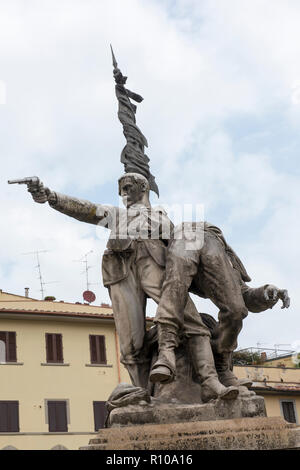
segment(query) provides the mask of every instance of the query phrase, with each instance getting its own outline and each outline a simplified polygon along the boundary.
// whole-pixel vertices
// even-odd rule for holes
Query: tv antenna
[[[80,274],[84,274],[85,272],[86,278],[86,290],[89,291],[89,286],[94,283],[91,283],[89,280],[89,270],[95,266],[88,265],[88,257],[92,252],[93,254],[93,250],[88,251],[83,257],[78,260],[74,260],[74,262],[80,262],[85,264],[85,268],[83,272]]]
[[[257,348],[260,349],[260,347],[269,344],[267,343],[257,342],[256,345],[257,343]]]
[[[274,344],[275,352],[276,357],[277,357],[278,347],[281,346],[291,346],[290,342],[289,344]],[[289,352],[286,350],[281,350],[284,351]]]
[[[44,282],[41,270],[41,266],[39,254],[42,253],[48,252],[51,250],[36,250],[31,252],[25,253],[22,254],[25,255],[35,255],[37,260],[37,266],[35,266],[38,270],[38,278],[40,282],[40,290],[42,298],[43,301],[44,299],[44,286],[48,284],[55,283],[59,282],[57,281]]]

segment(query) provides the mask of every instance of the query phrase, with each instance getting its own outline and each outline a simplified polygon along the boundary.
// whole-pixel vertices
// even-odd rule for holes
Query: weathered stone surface
[[[290,434],[290,448],[300,450],[300,427],[298,426],[293,429],[291,429]]]
[[[180,404],[172,402],[168,404],[164,403],[158,403],[152,400],[151,404],[135,405],[114,409],[110,414],[108,422],[108,427],[125,426],[133,426],[147,424],[159,424],[204,421],[242,418],[245,417],[266,416],[264,400],[263,397],[256,396],[249,398],[239,398],[235,400],[214,400],[206,404]]]
[[[289,424],[280,417],[247,418],[213,421],[202,421],[167,424],[135,426],[127,427],[125,433],[123,427],[110,428],[99,431],[97,438],[91,439],[89,446],[81,448],[81,450],[205,450],[259,450],[292,449],[297,446],[295,427]]]
[[[192,363],[189,349],[186,346],[186,344],[182,344],[175,350],[176,360],[176,380],[172,381],[171,383],[165,384],[156,383],[154,387],[153,396],[158,398],[162,402],[169,403],[173,400],[182,403],[190,404],[197,403],[202,403],[201,392],[201,385],[194,380]]]

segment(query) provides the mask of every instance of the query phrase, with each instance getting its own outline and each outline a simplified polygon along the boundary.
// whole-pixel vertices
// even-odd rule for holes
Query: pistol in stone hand
[[[40,203],[44,203],[48,201],[51,194],[51,191],[43,185],[43,184],[37,176],[32,176],[34,177],[26,177],[22,179],[8,180],[8,184],[26,184],[27,186],[28,192],[30,192],[35,202]]]

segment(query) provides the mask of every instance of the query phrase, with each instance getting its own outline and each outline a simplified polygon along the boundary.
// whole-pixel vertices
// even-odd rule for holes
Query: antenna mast
[[[92,283],[89,282],[89,270],[94,266],[88,265],[88,255],[94,252],[91,250],[85,254],[81,259],[77,260],[74,261],[79,262],[81,262],[85,264],[85,268],[82,274],[85,273],[86,277],[86,289],[88,292],[89,288],[89,287]]]
[[[85,264],[86,280],[87,290],[89,290],[89,284],[90,286],[89,279],[89,268],[90,270],[92,266],[89,266],[88,263],[88,255],[94,251],[92,249],[91,251],[85,254],[84,256],[85,260],[83,261]]]
[[[48,252],[51,250],[36,250],[36,251],[25,253],[22,254],[25,255],[35,254],[37,261],[37,266],[35,266],[38,270],[38,277],[40,284],[40,289],[42,301],[44,298],[44,286],[47,284],[54,283],[58,282],[56,281],[44,282],[43,279],[41,268],[41,266],[39,254],[42,253]]]
[[[96,298],[95,293],[89,290],[91,284],[99,284],[97,283],[91,283],[89,280],[89,271],[93,266],[89,265],[88,262],[88,255],[94,252],[91,250],[85,254],[82,258],[78,260],[74,260],[74,261],[79,262],[81,262],[85,264],[85,270],[80,274],[86,274],[86,291],[83,292],[83,296],[84,300],[88,302],[90,305],[90,303],[95,301]]]
[[[38,251],[36,252],[37,262],[38,262],[37,267],[39,275],[40,284],[41,288],[40,290],[41,290],[42,299],[44,299],[44,284],[42,276],[40,262],[39,253]]]

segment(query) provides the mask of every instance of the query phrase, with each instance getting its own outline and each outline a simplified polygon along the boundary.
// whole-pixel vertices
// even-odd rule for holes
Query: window
[[[49,363],[63,363],[63,356],[62,335],[60,334],[54,334],[46,333],[46,362]]]
[[[107,364],[106,355],[105,340],[105,336],[99,335],[90,335],[90,347],[91,363],[94,364]]]
[[[19,401],[0,401],[0,432],[19,432]]]
[[[57,401],[47,400],[48,412],[48,416],[49,432],[68,432],[67,408],[67,402],[62,400]]]
[[[0,362],[17,362],[16,347],[16,332],[12,332],[2,331],[0,333]]]
[[[0,363],[6,363],[6,345],[4,341],[0,339]]]
[[[281,401],[281,403],[282,413],[285,420],[291,423],[297,423],[295,407],[295,404],[293,400],[288,400],[290,401]]]
[[[97,431],[100,429],[104,428],[105,423],[107,414],[107,410],[105,404],[107,403],[104,401],[94,401],[93,404],[94,417],[95,431]]]

